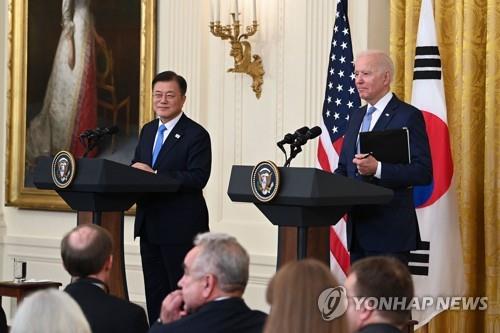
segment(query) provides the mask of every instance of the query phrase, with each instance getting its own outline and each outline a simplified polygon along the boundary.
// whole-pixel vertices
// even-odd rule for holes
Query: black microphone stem
[[[297,155],[299,153],[303,150],[302,149],[299,145],[298,147],[291,146],[290,151],[290,156],[287,160],[284,166],[285,167],[289,167],[291,162]]]
[[[87,157],[87,156],[96,146],[99,140],[94,140],[92,141],[88,140],[87,144],[86,149],[83,155],[83,158]]]

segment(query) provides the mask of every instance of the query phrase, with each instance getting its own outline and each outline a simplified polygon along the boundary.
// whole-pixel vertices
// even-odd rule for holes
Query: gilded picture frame
[[[38,32],[38,36],[49,33],[45,25],[53,18],[57,18],[57,24],[61,25],[61,5],[68,0],[9,0],[8,10],[9,24],[8,41],[9,49],[8,74],[9,80],[7,98],[8,108],[6,166],[6,205],[29,209],[50,210],[70,210],[65,202],[53,191],[39,190],[29,181],[31,169],[27,167],[27,132],[31,131],[30,126],[34,114],[37,115],[45,104],[44,99],[46,92],[40,93],[40,87],[33,88],[33,82],[45,80],[44,86],[48,87],[47,68],[39,70],[32,65],[44,57],[37,57],[35,61],[29,61],[37,47],[44,49],[50,38],[43,37],[43,41],[37,42],[31,33],[42,29],[42,33]],[[130,66],[130,61],[120,66],[127,71],[129,67],[136,71],[133,77],[137,77],[136,84],[127,93],[135,112],[126,123],[132,125],[132,130],[127,131],[128,141],[136,140],[138,131],[143,124],[153,118],[151,106],[151,82],[155,72],[156,52],[156,0],[141,0],[131,1],[111,0],[103,2],[94,0],[92,7],[96,33],[102,33],[110,50],[114,51],[115,59],[115,73],[118,73],[120,55],[131,55],[134,59],[134,66]],[[133,142],[129,142],[128,146],[122,147],[113,143],[111,158],[127,148],[126,154],[133,154]],[[107,64],[103,65],[97,60],[98,52],[96,47],[96,72],[99,72],[99,66],[109,68]],[[120,12],[124,15],[134,15],[131,20],[119,20]],[[33,111],[35,103],[32,102],[38,90],[38,110]],[[138,38],[132,45],[127,44],[135,33]],[[134,81],[122,73],[121,81]],[[44,26],[28,26],[34,22],[43,22]],[[40,15],[40,10],[51,10],[52,12]],[[119,22],[115,29],[109,26],[112,22]],[[63,28],[59,28],[58,36],[51,38],[58,40]],[[120,82],[117,78],[115,86],[120,87]],[[99,123],[98,126],[107,126],[108,123]],[[111,137],[106,144],[111,147]],[[55,52],[54,47],[46,52]],[[133,9],[123,7],[133,5]],[[39,12],[32,14],[37,7]],[[35,21],[31,16],[38,17]],[[107,10],[113,13],[102,12]],[[131,161],[118,161],[127,163]],[[110,35],[116,32],[116,36]],[[102,118],[108,119],[107,115]],[[48,71],[51,76],[50,67]]]

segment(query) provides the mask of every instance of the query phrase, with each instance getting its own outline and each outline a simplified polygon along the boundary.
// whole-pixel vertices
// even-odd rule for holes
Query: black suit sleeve
[[[163,331],[164,325],[156,321],[151,327],[148,332],[149,333],[159,333]]]
[[[342,148],[337,167],[337,168],[334,172],[335,174],[339,174],[345,176],[347,176],[347,167],[346,169],[347,161],[347,149]]]
[[[349,121],[348,126],[345,133],[344,140],[338,162],[337,169],[333,172],[344,176],[348,176],[347,166],[349,162],[350,163],[352,164],[352,159],[353,157],[352,152],[348,153],[349,149],[346,145],[345,140],[347,136],[347,133],[350,133],[358,130],[355,129],[351,127],[355,126],[353,124],[352,117]]]
[[[133,332],[140,333],[144,332],[145,333],[148,331],[149,327],[144,310],[142,308],[138,308],[135,312],[133,317],[132,322],[133,323],[130,331]]]
[[[141,149],[142,145],[140,143],[143,141],[144,137],[144,130],[145,126],[143,126],[140,132],[139,138],[138,139],[138,143],[136,146],[135,152],[131,164],[138,162],[146,163],[141,159],[142,153]]]

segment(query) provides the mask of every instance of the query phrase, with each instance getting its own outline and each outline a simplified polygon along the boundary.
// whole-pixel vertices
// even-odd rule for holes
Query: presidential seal
[[[76,172],[76,164],[74,159],[71,153],[66,151],[59,151],[55,156],[52,163],[52,178],[57,187],[61,188],[65,188],[69,186],[73,179]]]
[[[269,202],[275,197],[278,192],[280,183],[279,170],[277,166],[271,161],[262,161],[255,166],[252,171],[251,176],[251,188],[253,193],[258,200],[262,202]]]

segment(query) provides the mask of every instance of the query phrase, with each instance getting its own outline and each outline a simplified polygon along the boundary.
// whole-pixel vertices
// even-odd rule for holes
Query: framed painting
[[[104,158],[127,164],[132,158],[140,127],[153,118],[151,107],[151,82],[155,71],[156,25],[156,0],[19,0],[9,0],[9,58],[8,123],[6,195],[6,205],[32,209],[65,210],[70,209],[55,192],[36,189],[33,183],[33,172],[38,156],[53,156],[60,150],[70,151],[77,159],[89,153],[87,157]],[[113,128],[114,136],[104,136],[95,150],[86,151],[84,133],[97,128]]]

